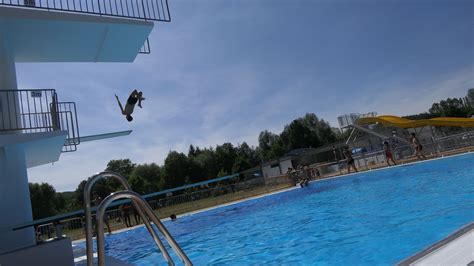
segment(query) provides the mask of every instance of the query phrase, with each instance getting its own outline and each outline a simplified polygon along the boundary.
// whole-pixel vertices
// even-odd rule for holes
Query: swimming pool
[[[243,202],[180,218],[176,222],[166,221],[165,225],[183,248],[195,265],[222,264],[242,265],[255,264],[314,264],[323,265],[358,264],[394,264],[418,251],[443,238],[456,229],[474,220],[474,153],[448,158],[325,180],[311,183],[310,186]],[[156,265],[156,261],[163,262],[162,258],[144,227],[111,235],[106,238],[106,251],[108,255],[139,265]],[[178,258],[171,252],[174,260],[178,262]]]

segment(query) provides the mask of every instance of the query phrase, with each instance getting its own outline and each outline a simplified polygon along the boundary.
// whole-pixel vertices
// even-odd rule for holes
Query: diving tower
[[[0,6],[0,198],[5,216],[0,221],[0,255],[36,245],[34,228],[29,227],[18,230],[12,230],[16,225],[32,222],[32,216],[27,173],[28,168],[53,162],[59,160],[61,153],[75,151],[81,140],[77,119],[75,102],[61,102],[55,89],[22,90],[17,88],[16,63],[73,62],[133,62],[139,53],[150,53],[148,37],[156,22],[170,22],[168,0],[1,0]],[[86,137],[83,141],[88,141],[131,134],[127,131]]]

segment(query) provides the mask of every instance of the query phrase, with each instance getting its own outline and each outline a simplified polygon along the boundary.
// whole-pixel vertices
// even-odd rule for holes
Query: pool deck
[[[87,265],[87,261],[86,250],[83,248],[78,247],[78,246],[73,244],[73,246],[74,262],[75,266],[85,266]],[[130,266],[134,264],[132,264],[106,255],[105,257],[106,265],[115,266]],[[98,265],[98,262],[97,253],[94,253],[94,265]]]
[[[451,234],[449,236],[399,263],[400,266],[416,265],[417,266],[454,265],[474,265],[474,221]]]

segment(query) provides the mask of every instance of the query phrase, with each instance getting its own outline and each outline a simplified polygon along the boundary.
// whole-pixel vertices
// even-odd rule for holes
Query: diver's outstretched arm
[[[116,95],[115,94],[116,99],[121,110],[122,115],[124,112],[123,106],[122,105],[120,101],[118,96]]]

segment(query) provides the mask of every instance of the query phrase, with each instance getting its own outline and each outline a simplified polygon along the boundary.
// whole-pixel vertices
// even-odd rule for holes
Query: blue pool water
[[[180,218],[174,222],[169,221],[164,223],[196,265],[220,264],[235,265],[264,264],[305,265],[309,264],[328,265],[357,265],[394,264],[420,250],[443,238],[456,229],[474,220],[474,154],[448,158],[310,183],[309,188],[301,188],[208,211]],[[140,265],[154,265],[163,261],[145,228],[140,228],[106,237],[108,255]]]

